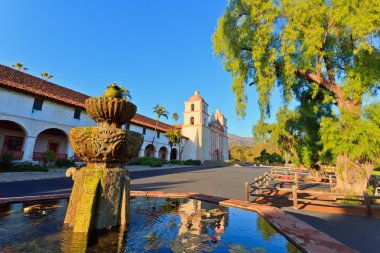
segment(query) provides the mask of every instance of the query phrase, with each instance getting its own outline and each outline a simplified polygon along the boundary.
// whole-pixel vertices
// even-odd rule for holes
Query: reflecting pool
[[[0,206],[0,252],[139,252],[259,252],[301,252],[261,217],[256,213],[233,208],[228,208],[204,201],[182,198],[156,198],[136,197],[131,200],[131,223],[127,228],[123,227],[89,234],[73,233],[70,228],[63,225],[68,200],[5,205]]]

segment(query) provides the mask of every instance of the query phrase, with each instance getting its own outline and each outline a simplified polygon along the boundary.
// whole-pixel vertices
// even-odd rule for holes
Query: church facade
[[[196,91],[185,103],[184,118],[184,122],[182,126],[182,135],[186,136],[189,140],[185,145],[183,155],[184,159],[194,159],[203,161],[208,160],[228,160],[229,158],[227,130],[227,120],[218,108],[216,112],[209,115],[209,106],[202,96]]]
[[[74,156],[69,142],[68,135],[71,128],[81,126],[92,126],[97,124],[85,113],[84,102],[88,96],[0,64],[0,153],[11,153],[14,161],[41,161],[43,152],[49,151],[54,153],[57,159],[64,159]],[[183,125],[172,125],[159,122],[153,144],[152,143],[156,120],[137,113],[128,125],[123,126],[125,129],[141,133],[144,137],[144,141],[138,156],[156,157],[167,160],[176,159],[186,160],[190,159],[203,161],[208,160],[228,160],[227,121],[219,110],[211,115],[208,114],[208,105],[197,91],[185,104]],[[164,133],[174,128],[181,129],[183,139],[181,147],[175,146],[171,148],[168,143],[168,139]]]

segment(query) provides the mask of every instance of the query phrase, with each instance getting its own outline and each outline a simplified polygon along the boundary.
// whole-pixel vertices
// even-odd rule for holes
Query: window
[[[160,138],[160,133],[161,132],[157,131],[157,138]]]
[[[21,151],[22,149],[24,138],[22,137],[7,136],[5,137],[4,146],[4,151]]]
[[[194,104],[191,104],[191,111],[194,111],[194,107],[195,108]]]
[[[190,124],[193,125],[194,125],[194,117],[191,117],[190,120]]]
[[[206,118],[204,118],[204,125],[206,125]]]
[[[74,114],[74,119],[78,119],[79,121],[81,114],[81,110],[79,109],[75,109]]]
[[[130,130],[130,124],[128,122],[125,126],[126,131],[127,130]]]
[[[146,133],[146,128],[144,126],[143,131],[143,135],[147,134]]]
[[[43,101],[42,99],[36,98],[35,98],[33,106],[33,110],[37,110],[42,111]]]

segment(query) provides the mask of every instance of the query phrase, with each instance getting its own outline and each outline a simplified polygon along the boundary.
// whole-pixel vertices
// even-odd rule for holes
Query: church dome
[[[198,100],[204,101],[203,97],[201,95],[200,97],[199,91],[195,91],[193,95],[193,96],[190,97],[189,101],[200,101]]]

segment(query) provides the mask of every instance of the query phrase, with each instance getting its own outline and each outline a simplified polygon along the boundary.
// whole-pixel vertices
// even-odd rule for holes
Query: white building
[[[12,153],[14,160],[29,161],[40,161],[43,151],[50,151],[56,154],[57,159],[67,158],[74,155],[68,140],[68,134],[71,127],[97,125],[85,112],[84,103],[88,96],[5,66],[0,65],[0,152]],[[159,122],[155,140],[152,144],[156,120],[137,114],[125,128],[134,131],[142,133],[145,138],[138,156],[152,156],[167,159],[179,159],[180,151],[182,160],[192,159],[197,160],[223,160],[228,158],[227,121],[219,111],[209,117],[208,112],[208,105],[197,91],[185,104],[184,119],[184,124],[175,126]],[[171,150],[165,132],[176,127],[182,128],[183,142],[183,147],[180,148],[176,146]]]

